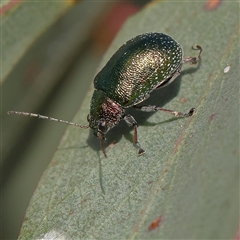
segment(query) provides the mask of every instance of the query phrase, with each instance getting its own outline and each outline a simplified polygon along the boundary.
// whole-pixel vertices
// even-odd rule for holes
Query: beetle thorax
[[[91,101],[90,113],[88,117],[89,124],[90,128],[92,128],[95,135],[99,136],[99,134],[104,135],[112,128],[116,126],[123,119],[124,113],[124,109],[118,104],[106,96],[103,92],[99,90],[95,90]]]

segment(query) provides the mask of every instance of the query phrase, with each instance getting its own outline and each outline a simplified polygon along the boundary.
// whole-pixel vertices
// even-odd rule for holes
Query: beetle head
[[[101,139],[105,140],[105,135],[109,130],[117,125],[122,120],[124,115],[124,111],[122,107],[118,104],[106,96],[107,95],[100,90],[95,90],[92,97],[90,109],[90,114],[89,114],[87,119],[89,123],[89,127],[93,130],[94,135]]]

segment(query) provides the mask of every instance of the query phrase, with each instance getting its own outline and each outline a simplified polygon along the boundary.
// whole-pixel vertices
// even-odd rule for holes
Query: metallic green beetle
[[[154,111],[166,111],[176,116],[183,117],[192,116],[194,109],[192,109],[186,114],[179,112],[165,109],[154,106],[135,106],[147,99],[152,91],[167,85],[173,81],[181,73],[182,64],[188,62],[195,65],[199,60],[201,55],[202,49],[199,45],[195,45],[199,51],[198,57],[191,57],[183,58],[183,52],[181,46],[169,36],[162,33],[147,33],[135,37],[122,46],[111,58],[106,65],[96,76],[94,80],[94,86],[96,90],[94,91],[91,103],[90,112],[88,116],[89,126],[93,129],[93,133],[101,140],[101,147],[104,154],[106,156],[102,142],[105,138],[105,134],[112,128],[116,126],[123,118],[128,125],[134,127],[134,136],[133,140],[135,145],[138,149],[139,156],[145,152],[141,147],[137,139],[137,121],[130,115],[125,115],[124,108],[134,107],[140,110],[149,112]]]
[[[88,127],[74,123],[36,114],[21,112],[9,111],[8,114],[16,114],[36,117],[65,123],[83,128],[91,128],[95,136],[99,138],[102,151],[106,158],[106,153],[103,144],[107,132],[112,128],[119,124],[122,119],[129,125],[134,127],[134,134],[133,141],[138,150],[138,154],[141,155],[145,152],[138,141],[137,134],[137,123],[133,116],[129,115],[125,115],[125,108],[133,107],[145,112],[164,111],[179,117],[188,117],[193,115],[195,109],[193,108],[187,113],[183,113],[154,106],[142,106],[136,105],[147,99],[152,91],[160,88],[169,84],[180,74],[183,63],[197,64],[201,57],[202,49],[199,45],[192,49],[199,50],[198,57],[189,57],[183,58],[183,51],[180,45],[168,35],[161,33],[145,33],[130,40],[119,49],[111,58],[106,65],[96,76],[94,80],[94,84],[95,90],[92,97],[90,108],[90,112],[87,118],[89,123]]]

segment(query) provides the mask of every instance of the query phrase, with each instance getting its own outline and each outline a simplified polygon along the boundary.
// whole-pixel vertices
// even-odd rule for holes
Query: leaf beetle
[[[128,126],[133,126],[134,130],[133,142],[138,150],[138,156],[146,153],[138,141],[137,132],[137,123],[133,116],[129,115],[125,115],[125,108],[133,107],[141,111],[145,112],[164,111],[178,117],[187,117],[192,116],[195,110],[193,107],[188,113],[184,113],[154,106],[137,105],[149,97],[151,92],[167,85],[173,81],[180,74],[183,63],[197,64],[201,58],[202,48],[198,44],[191,48],[199,51],[198,57],[183,57],[183,51],[181,45],[169,36],[163,33],[146,33],[137,36],[128,41],[118,49],[99,73],[95,76],[94,83],[95,89],[91,101],[90,108],[90,112],[87,117],[89,124],[85,126],[67,121],[32,113],[12,111],[8,111],[8,114],[14,114],[40,118],[65,123],[82,128],[92,128],[93,134],[99,138],[101,149],[105,157],[107,157],[103,143],[107,132],[114,127],[118,125],[121,120],[125,120]]]

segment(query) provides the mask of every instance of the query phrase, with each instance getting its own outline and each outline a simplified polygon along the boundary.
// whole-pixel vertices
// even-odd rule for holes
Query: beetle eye
[[[106,133],[108,131],[108,127],[106,126],[106,122],[103,122],[99,124],[98,128],[102,133]]]

